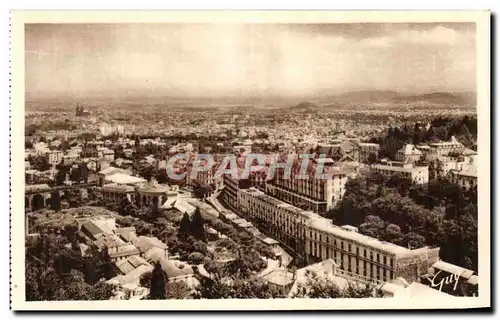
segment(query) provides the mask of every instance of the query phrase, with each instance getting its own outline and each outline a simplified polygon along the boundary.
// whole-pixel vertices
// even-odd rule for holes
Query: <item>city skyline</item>
[[[72,25],[50,24],[26,24],[26,92],[28,96],[58,95],[78,97],[96,93],[104,96],[118,92],[128,91],[148,94],[180,96],[229,96],[274,95],[283,96],[329,94],[363,90],[392,90],[409,92],[456,91],[475,91],[476,80],[475,25],[471,23],[352,23],[348,24],[235,24],[76,24]]]

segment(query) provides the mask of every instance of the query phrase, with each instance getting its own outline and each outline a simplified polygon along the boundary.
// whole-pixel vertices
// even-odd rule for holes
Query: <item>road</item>
[[[211,197],[207,199],[216,209],[219,212],[226,211],[234,214],[238,216],[240,216],[231,210],[226,208],[218,201],[217,196],[220,194],[216,191]],[[277,246],[275,250],[281,254],[282,264],[285,268],[286,267],[292,262],[292,256],[286,252],[287,251],[280,246]],[[261,229],[259,231],[262,233]]]

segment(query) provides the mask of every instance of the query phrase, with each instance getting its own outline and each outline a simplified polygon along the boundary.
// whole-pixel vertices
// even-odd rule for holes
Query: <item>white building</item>
[[[50,165],[54,165],[58,164],[62,161],[63,157],[63,152],[59,150],[49,150],[46,154],[47,160]]]
[[[477,187],[477,182],[478,178],[477,173],[477,169],[475,168],[469,168],[468,170],[458,171],[451,171],[454,178],[454,179],[463,191],[466,191],[471,189],[475,187]]]
[[[428,166],[417,166],[412,163],[406,163],[391,161],[387,161],[380,164],[375,164],[371,166],[371,169],[382,174],[391,175],[399,173],[406,177],[411,179],[414,183],[419,184],[424,184],[428,183],[429,179],[429,171]]]
[[[413,157],[413,161],[417,161],[421,159],[423,155],[422,151],[420,150],[412,144],[405,144],[396,154],[396,159],[397,161],[406,162],[406,160],[411,157],[412,159]]]
[[[464,147],[462,143],[458,142],[454,136],[452,136],[450,140],[451,141],[444,142],[440,142],[430,143],[429,145],[432,153],[436,153],[441,156],[446,155],[448,155],[450,152],[457,151],[464,149]]]

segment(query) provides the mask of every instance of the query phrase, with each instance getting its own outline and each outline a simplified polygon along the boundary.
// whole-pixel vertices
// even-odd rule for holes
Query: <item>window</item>
[[[377,258],[377,262],[380,262],[380,257],[379,253],[377,253],[376,258]]]
[[[383,264],[386,265],[387,263],[387,261],[386,256],[383,256]]]
[[[356,255],[359,256],[359,247],[356,247]]]
[[[373,260],[373,252],[370,252],[370,260]]]
[[[340,241],[341,245],[341,249],[343,250],[344,249],[344,245],[343,241]]]
[[[366,259],[367,255],[367,251],[368,250],[364,249],[364,256]]]
[[[349,242],[348,247],[348,251],[351,252],[351,245]]]

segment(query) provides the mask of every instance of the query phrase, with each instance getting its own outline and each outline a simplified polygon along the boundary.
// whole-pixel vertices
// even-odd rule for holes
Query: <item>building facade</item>
[[[477,187],[477,183],[478,179],[477,170],[474,168],[469,168],[468,170],[456,171],[452,171],[451,170],[454,181],[459,185],[462,190],[463,191],[467,191]]]
[[[47,158],[48,163],[51,165],[56,165],[60,163],[63,159],[63,152],[59,150],[49,150],[45,155]]]
[[[402,276],[410,280],[416,279],[427,272],[427,268],[439,258],[439,248],[433,249],[426,247],[413,250],[375,239],[358,233],[354,227],[348,226],[341,227],[333,225],[331,221],[310,211],[305,211],[282,202],[254,188],[238,191],[238,201],[239,211],[248,219],[257,225],[262,226],[276,239],[286,247],[298,253],[305,253],[300,257],[308,263],[329,259],[333,259],[345,275],[367,282],[384,282]]]
[[[454,136],[453,135],[449,141],[430,143],[429,145],[431,154],[432,153],[434,153],[440,156],[445,156],[449,154],[451,152],[458,152],[464,149],[464,145],[462,143],[458,142]]]
[[[313,167],[304,179],[298,176],[300,172],[296,170],[292,170],[291,175],[288,179],[285,175],[284,170],[277,170],[273,179],[267,181],[266,186],[266,192],[272,196],[286,202],[305,210],[309,210],[318,213],[325,212],[333,208],[342,199],[345,192],[345,185],[348,179],[347,172],[339,168],[326,166],[327,172],[331,174],[331,178],[325,179],[319,178],[315,176],[315,170]]]
[[[412,180],[416,184],[424,184],[428,183],[429,179],[429,170],[428,166],[419,166],[412,163],[408,163],[396,162],[388,161],[388,162],[377,164],[371,165],[371,170],[387,175],[400,174]]]

